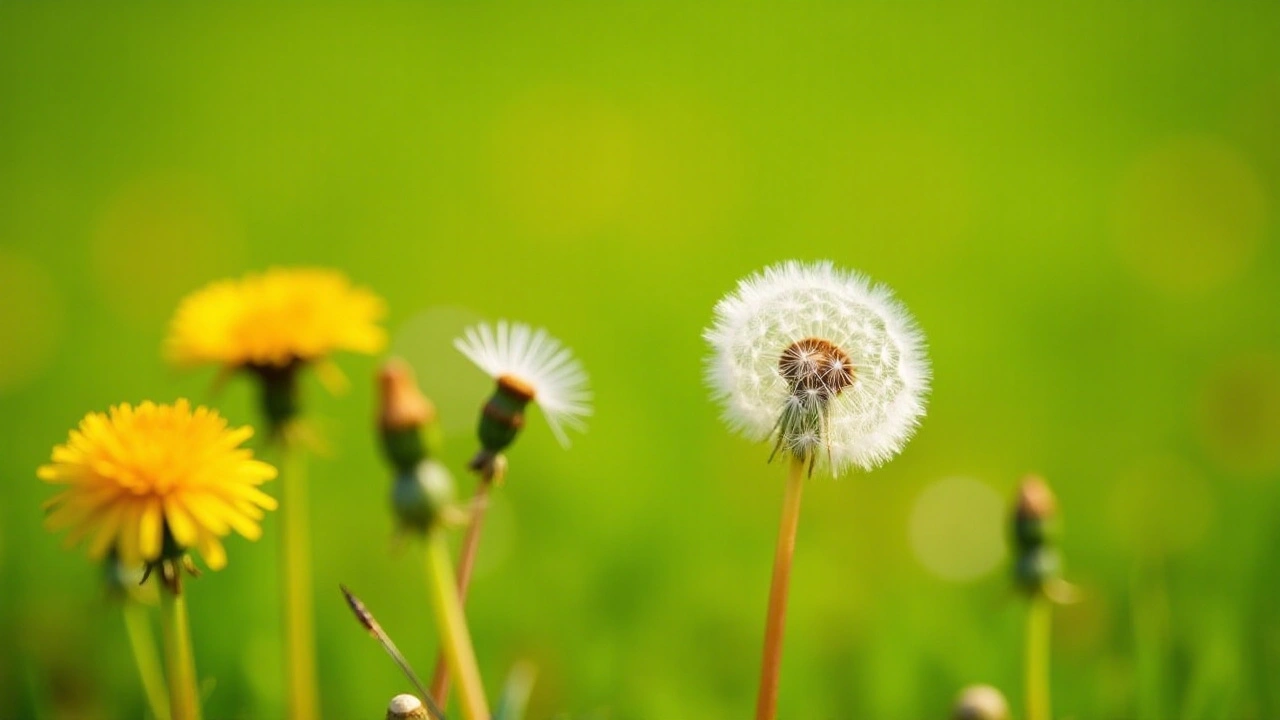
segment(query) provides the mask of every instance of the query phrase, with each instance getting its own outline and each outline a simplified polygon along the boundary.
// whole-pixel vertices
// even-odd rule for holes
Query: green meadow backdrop
[[[124,401],[189,399],[217,405],[236,423],[257,423],[252,384],[241,376],[215,391],[213,370],[176,371],[160,351],[176,301],[207,281],[277,265],[334,266],[387,299],[390,352],[410,360],[443,416],[447,459],[466,491],[475,419],[489,383],[450,346],[467,322],[512,318],[547,327],[577,352],[591,376],[597,413],[566,452],[536,416],[512,452],[508,483],[496,496],[468,609],[490,695],[519,659],[538,667],[530,718],[743,718],[751,711],[784,466],[724,429],[701,381],[711,307],[742,276],[781,259],[829,259],[891,285],[925,329],[936,377],[927,419],[902,456],[877,472],[809,483],[799,536],[779,713],[786,718],[941,718],[963,684],[992,682],[1020,707],[1022,604],[1009,585],[1005,506],[1021,474],[1043,472],[1061,497],[1067,574],[1085,600],[1055,614],[1054,705],[1060,718],[1280,718],[1280,106],[1280,6],[1273,2],[1070,3],[874,1],[852,3],[630,3],[104,4],[0,2],[0,716],[30,718],[141,718],[145,711],[119,615],[103,598],[98,568],[42,529],[40,503],[54,493],[34,472],[84,413]],[[373,376],[379,358],[337,356],[352,388],[336,397],[308,378],[308,412],[332,450],[311,463],[319,663],[327,718],[376,718],[408,683],[350,617],[336,585],[358,592],[424,675],[436,648],[418,560],[393,546],[388,475],[375,446]],[[283,716],[276,516],[259,542],[229,541],[230,566],[189,583],[196,652],[209,719]]]

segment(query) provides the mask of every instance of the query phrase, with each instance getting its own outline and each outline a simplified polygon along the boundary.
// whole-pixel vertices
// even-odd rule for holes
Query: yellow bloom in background
[[[356,287],[340,272],[315,268],[276,268],[261,274],[250,274],[240,280],[224,280],[213,283],[183,299],[175,315],[166,344],[167,355],[173,362],[185,365],[215,362],[229,368],[278,368],[324,358],[333,351],[346,350],[371,354],[381,351],[386,339],[384,330],[376,324],[386,312],[382,299],[368,290]]]
[[[188,548],[196,548],[210,569],[221,569],[227,562],[221,539],[233,530],[253,541],[259,537],[263,510],[274,510],[278,503],[258,487],[276,476],[275,467],[253,458],[251,450],[239,446],[254,433],[249,426],[231,429],[217,411],[198,406],[194,411],[185,399],[172,405],[160,405],[147,401],[135,408],[127,403],[112,407],[108,413],[89,413],[70,434],[68,442],[54,447],[51,463],[39,468],[37,474],[43,481],[67,487],[45,504],[47,529],[55,531],[71,528],[66,544],[74,545],[87,538],[90,557],[101,559],[114,549],[125,566],[136,566],[176,557]]]

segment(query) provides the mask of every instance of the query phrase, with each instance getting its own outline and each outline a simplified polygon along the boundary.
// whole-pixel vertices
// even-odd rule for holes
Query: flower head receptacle
[[[429,456],[432,443],[429,436],[433,429],[436,416],[434,405],[420,392],[412,370],[408,364],[401,360],[393,358],[384,364],[378,375],[379,401],[378,425],[384,455],[398,472],[410,471]]]
[[[857,273],[840,270],[827,263],[786,262],[746,278],[716,305],[713,324],[703,333],[712,350],[706,365],[706,378],[729,426],[755,441],[773,440],[774,454],[783,453],[837,475],[854,466],[869,470],[895,456],[914,432],[924,412],[931,374],[923,338],[911,316],[886,288],[874,285]]]

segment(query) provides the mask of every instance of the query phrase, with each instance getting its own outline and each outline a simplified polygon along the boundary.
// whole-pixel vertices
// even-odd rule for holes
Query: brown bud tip
[[[952,720],[1008,720],[1010,716],[1007,702],[999,690],[989,685],[973,685],[962,690],[953,707],[951,716]]]
[[[1057,506],[1056,498],[1043,478],[1036,475],[1027,475],[1021,482],[1018,488],[1015,511],[1019,517],[1031,519],[1045,520],[1056,514]]]
[[[402,694],[394,697],[389,704],[386,715],[386,720],[426,720],[429,716],[426,708],[420,699],[413,695],[407,694]]]
[[[384,429],[395,430],[415,429],[433,421],[435,417],[435,409],[431,403],[419,390],[411,367],[405,361],[394,358],[385,363],[379,373],[378,378],[380,389],[380,424]]]

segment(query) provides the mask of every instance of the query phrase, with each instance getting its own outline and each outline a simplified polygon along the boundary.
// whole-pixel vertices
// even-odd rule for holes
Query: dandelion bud
[[[380,404],[379,425],[384,451],[390,463],[399,471],[410,471],[428,456],[428,447],[424,434],[427,428],[435,420],[435,408],[419,390],[411,368],[402,360],[392,359],[385,364],[379,374]]]
[[[1039,593],[1052,580],[1059,577],[1062,567],[1061,557],[1055,544],[1057,533],[1057,501],[1046,482],[1038,476],[1030,475],[1023,479],[1017,492],[1012,520],[1012,533],[1015,547],[1014,574],[1017,584],[1030,593]]]
[[[425,720],[429,717],[427,709],[419,698],[410,694],[401,694],[394,697],[389,704],[386,715],[386,720]]]
[[[1008,720],[1010,716],[1007,702],[999,690],[989,685],[974,685],[963,689],[952,708],[951,720]]]
[[[426,459],[410,470],[398,472],[392,488],[392,505],[399,524],[402,528],[424,533],[441,519],[446,509],[454,499],[454,483],[451,475],[445,466],[436,460]]]
[[[524,412],[528,404],[534,397],[533,387],[513,375],[504,375],[498,378],[496,390],[483,407],[478,427],[478,434],[482,447],[488,454],[495,455],[506,449],[515,439],[525,423]]]

